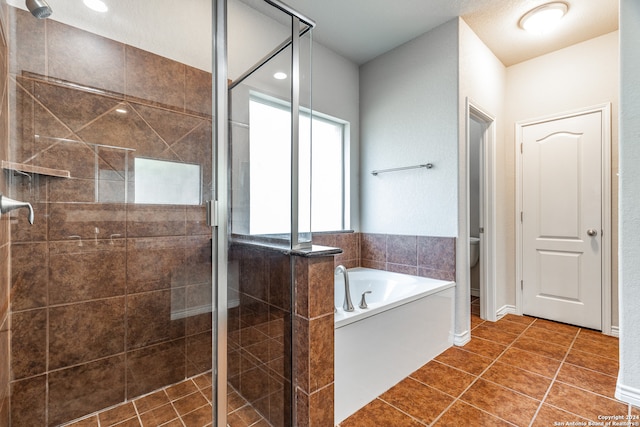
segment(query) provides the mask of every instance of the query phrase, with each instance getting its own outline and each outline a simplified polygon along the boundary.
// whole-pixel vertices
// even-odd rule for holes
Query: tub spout
[[[18,208],[28,208],[29,212],[29,216],[28,219],[30,224],[33,225],[34,221],[34,211],[32,206],[30,203],[22,202],[8,198],[0,193],[0,216]]]
[[[335,274],[343,274],[345,287],[345,297],[343,305],[343,310],[347,312],[351,312],[355,310],[351,300],[350,293],[348,274],[346,269],[343,265],[339,265],[335,270]]]

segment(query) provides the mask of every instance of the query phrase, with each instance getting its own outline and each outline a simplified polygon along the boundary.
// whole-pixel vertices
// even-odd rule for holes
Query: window
[[[290,232],[290,222],[291,130],[289,106],[270,99],[253,96],[250,101],[250,222],[249,229],[251,234],[277,234]],[[299,185],[300,193],[311,190],[311,212],[302,205],[299,214],[301,220],[311,217],[311,230],[316,232],[341,230],[348,226],[345,217],[346,174],[345,153],[345,133],[348,126],[346,122],[315,113],[301,110],[300,129],[307,129],[311,120],[313,143],[303,131],[299,142],[300,158],[308,158],[311,148],[311,162],[300,161]],[[308,199],[308,194],[300,194],[300,200]],[[311,186],[307,180],[311,175]]]

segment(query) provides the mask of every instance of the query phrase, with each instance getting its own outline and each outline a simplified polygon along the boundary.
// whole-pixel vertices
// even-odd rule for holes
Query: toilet
[[[470,268],[472,268],[476,266],[479,260],[479,256],[480,246],[479,248],[480,238],[478,237],[471,237],[469,238],[470,246]]]

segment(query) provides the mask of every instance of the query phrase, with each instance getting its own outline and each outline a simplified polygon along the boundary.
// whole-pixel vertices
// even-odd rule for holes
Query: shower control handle
[[[369,294],[373,292],[371,291],[367,291],[363,292],[359,306],[360,309],[367,309],[368,307],[367,303],[366,302],[366,294]]]
[[[30,224],[33,225],[34,221],[34,211],[32,206],[30,203],[17,201],[4,196],[0,192],[0,216],[9,212],[13,210],[25,207],[29,209],[29,215],[28,219]]]

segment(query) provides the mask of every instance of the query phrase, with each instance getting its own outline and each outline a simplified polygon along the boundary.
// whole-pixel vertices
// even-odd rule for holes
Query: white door
[[[546,121],[522,127],[522,277],[523,313],[534,316],[600,330],[602,326],[602,205],[602,111],[597,111],[570,117]]]

